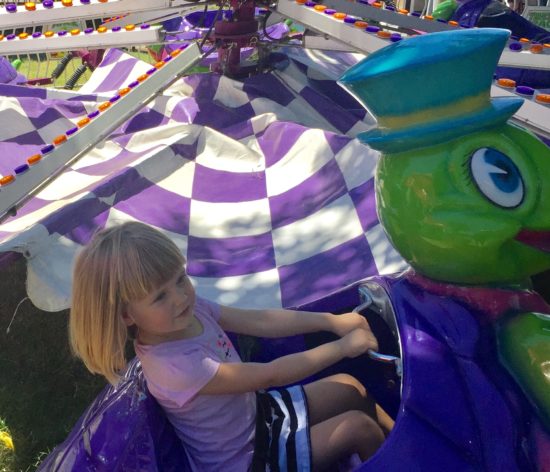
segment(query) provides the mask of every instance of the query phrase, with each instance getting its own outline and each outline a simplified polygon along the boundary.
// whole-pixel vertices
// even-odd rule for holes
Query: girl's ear
[[[135,325],[135,322],[133,318],[129,312],[127,307],[122,313],[122,318],[124,323],[129,327]]]

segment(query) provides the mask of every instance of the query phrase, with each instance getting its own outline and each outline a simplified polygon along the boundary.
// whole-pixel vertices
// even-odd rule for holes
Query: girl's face
[[[138,329],[138,339],[142,342],[149,344],[156,344],[168,341],[190,337],[199,334],[196,328],[200,328],[194,315],[195,292],[184,268],[167,282],[149,294],[143,299],[128,303],[127,308],[122,317],[128,326],[136,325]]]

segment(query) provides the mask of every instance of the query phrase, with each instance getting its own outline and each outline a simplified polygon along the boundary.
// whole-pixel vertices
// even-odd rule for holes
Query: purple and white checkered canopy
[[[285,68],[239,81],[212,74],[192,75],[175,83],[25,205],[19,213],[0,226],[0,252],[23,252],[28,262],[28,293],[35,306],[52,312],[70,305],[71,266],[76,250],[88,241],[95,230],[125,220],[139,220],[157,227],[173,238],[188,260],[188,270],[201,296],[240,307],[293,306],[318,298],[366,276],[397,271],[406,266],[389,243],[376,217],[373,180],[378,154],[353,138],[374,124],[357,103],[335,84],[334,79],[358,59],[347,53],[316,54],[310,51],[289,50],[290,64]],[[119,88],[151,67],[118,50],[111,50],[81,90],[73,92],[0,85],[0,175],[8,173],[68,129]]]

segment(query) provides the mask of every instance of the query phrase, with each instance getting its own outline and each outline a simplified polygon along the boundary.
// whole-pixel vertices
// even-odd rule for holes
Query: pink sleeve
[[[193,350],[176,355],[172,352],[170,356],[160,359],[149,358],[145,361],[150,365],[143,367],[147,374],[148,387],[155,397],[172,402],[179,407],[183,406],[197,394],[215,375],[220,365],[219,361],[208,356],[202,348],[198,347]]]

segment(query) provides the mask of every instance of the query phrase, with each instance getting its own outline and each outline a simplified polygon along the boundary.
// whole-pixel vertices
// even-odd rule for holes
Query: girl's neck
[[[168,333],[154,333],[138,330],[137,340],[139,344],[146,345],[156,345],[168,342],[186,339],[190,339],[199,336],[203,333],[203,327],[200,321],[194,316],[191,323],[186,329],[175,331]]]

